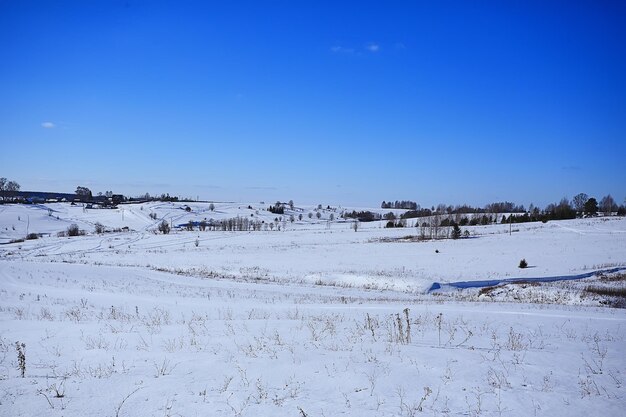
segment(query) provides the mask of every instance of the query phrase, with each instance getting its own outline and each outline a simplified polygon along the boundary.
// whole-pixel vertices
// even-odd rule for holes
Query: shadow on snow
[[[521,278],[494,279],[488,280],[466,281],[443,283],[434,282],[427,292],[431,292],[448,288],[464,289],[469,288],[480,288],[494,286],[502,284],[520,282],[547,282],[573,280],[588,278],[600,274],[609,274],[618,272],[626,269],[626,267],[616,267],[614,268],[598,270],[575,275],[566,275],[547,277]]]

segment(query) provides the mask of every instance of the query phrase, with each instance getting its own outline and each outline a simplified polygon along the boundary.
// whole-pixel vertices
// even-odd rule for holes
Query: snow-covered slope
[[[351,223],[339,218],[339,210],[321,210],[321,218],[307,216],[315,211],[314,207],[298,209],[277,216],[258,205],[240,204],[216,204],[212,211],[206,203],[189,204],[191,211],[186,211],[186,203],[151,203],[139,205],[125,205],[116,210],[87,210],[66,204],[52,204],[53,215],[49,216],[46,207],[30,206],[4,206],[0,216],[0,235],[7,241],[18,236],[25,236],[27,223],[30,232],[42,232],[52,234],[37,240],[0,246],[0,254],[6,258],[35,258],[39,261],[79,262],[169,269],[191,274],[215,274],[227,277],[278,282],[306,283],[423,292],[435,281],[442,282],[569,275],[609,267],[626,265],[626,218],[602,218],[515,225],[512,234],[508,225],[475,226],[466,228],[472,235],[467,239],[417,242],[403,237],[419,235],[417,228],[383,229],[383,222],[362,223],[355,234]],[[272,230],[250,232],[192,231],[174,230],[168,235],[156,234],[157,224],[164,219],[175,226],[192,221],[232,218],[236,215],[278,225]],[[91,234],[75,238],[56,238],[56,232],[64,230],[70,223],[76,223]],[[130,232],[95,235],[92,227],[97,221],[109,229],[129,227]],[[528,260],[530,268],[518,269],[521,258]],[[295,214],[293,223],[288,218],[299,211],[305,214],[301,221]],[[336,220],[328,221],[332,213]],[[156,221],[149,216],[156,213]]]
[[[5,242],[33,233],[51,234],[38,239],[0,245],[0,416],[322,416],[347,415],[370,416],[462,415],[475,416],[621,416],[626,406],[626,310],[585,306],[580,297],[567,299],[567,286],[548,288],[544,298],[541,287],[496,288],[480,294],[477,290],[466,298],[425,294],[433,281],[446,282],[492,278],[554,276],[626,264],[626,219],[606,218],[516,225],[509,236],[509,225],[470,227],[471,239],[415,241],[416,228],[384,229],[381,222],[365,223],[355,232],[351,222],[328,221],[340,211],[322,210],[318,221],[314,207],[287,211],[278,221],[260,205],[248,204],[188,204],[151,203],[110,210],[89,210],[65,204],[38,206],[0,205],[0,235]],[[193,231],[173,230],[169,235],[157,234],[156,225],[164,219],[173,224],[241,216],[256,218],[282,227],[254,232]],[[56,237],[73,222],[88,232],[87,236]],[[110,230],[128,227],[129,231],[93,234],[96,221]],[[602,284],[623,288],[624,276],[614,276]],[[516,267],[522,257],[532,266],[523,270]],[[515,297],[516,303],[499,302]]]

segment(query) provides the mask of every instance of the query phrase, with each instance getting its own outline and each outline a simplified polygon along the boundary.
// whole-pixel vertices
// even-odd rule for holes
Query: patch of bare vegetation
[[[589,296],[598,296],[602,298],[600,302],[605,305],[617,308],[626,308],[626,287],[607,287],[593,286],[589,286],[584,289],[584,293]]]
[[[403,243],[420,242],[424,242],[436,240],[441,240],[445,238],[436,239],[432,237],[421,235],[405,235],[407,236],[395,237],[385,237],[370,239],[369,242],[372,243]],[[469,237],[468,235],[464,237]]]
[[[584,289],[587,292],[602,295],[614,297],[626,298],[626,288],[604,287],[598,287],[590,286]]]
[[[600,275],[599,277],[599,281],[604,282],[626,282],[626,274],[622,273],[623,274],[605,275]]]
[[[406,242],[417,242],[429,240],[429,239],[418,236],[412,235],[405,235],[407,236],[395,237],[384,237],[375,239],[371,239],[370,242],[377,243],[383,243]]]
[[[502,290],[506,291],[507,287],[508,286],[508,288],[517,286],[522,289],[525,289],[531,287],[540,287],[541,283],[533,281],[518,281],[514,282],[481,288],[478,292],[478,296],[494,296],[497,292]]]
[[[446,296],[461,300],[507,302],[518,302],[538,304],[547,304],[568,305],[575,304],[584,305],[607,306],[617,308],[626,308],[626,274],[612,274],[610,275],[601,275],[586,279],[549,282],[525,281],[519,281],[496,285],[473,290],[467,289],[455,292],[435,294],[439,297]]]
[[[479,297],[486,296],[492,296],[495,290],[502,286],[490,286],[488,287],[484,287],[479,290],[478,295]]]

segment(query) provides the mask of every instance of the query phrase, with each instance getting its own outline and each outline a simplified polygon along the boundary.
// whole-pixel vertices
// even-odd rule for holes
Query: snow
[[[626,312],[622,309],[601,307],[597,299],[582,301],[577,297],[550,297],[576,285],[574,281],[561,287],[500,287],[480,296],[477,290],[427,295],[431,283],[582,274],[593,270],[626,266],[626,220],[617,217],[515,225],[516,231],[509,235],[509,225],[470,226],[471,239],[416,242],[398,238],[417,234],[415,228],[383,229],[380,222],[362,224],[356,234],[348,221],[327,222],[331,211],[337,218],[340,211],[322,210],[322,220],[306,217],[315,207],[295,208],[304,213],[303,221],[279,222],[282,230],[252,232],[174,231],[167,236],[153,232],[162,218],[175,223],[253,215],[268,222],[277,217],[258,203],[216,203],[212,212],[206,203],[190,203],[191,213],[180,203],[148,203],[111,210],[88,210],[60,202],[43,206],[0,205],[0,243],[24,237],[27,232],[51,234],[36,240],[0,245],[0,416],[204,416],[288,416],[535,415],[555,416],[590,415],[621,416],[626,407],[625,384]],[[55,237],[73,223],[89,232],[85,237]],[[25,343],[26,375],[21,378],[15,342]],[[92,234],[96,221],[110,230],[127,226],[131,231]],[[520,258],[525,258],[532,268],[517,269]],[[604,283],[619,286],[624,282],[617,280]]]

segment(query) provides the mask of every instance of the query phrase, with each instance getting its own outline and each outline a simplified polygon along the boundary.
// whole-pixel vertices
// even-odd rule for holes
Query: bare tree
[[[608,194],[601,199],[600,204],[600,210],[606,215],[610,215],[612,212],[617,210],[617,205],[614,200],[612,196]]]
[[[92,197],[92,193],[90,189],[86,187],[80,186],[79,185],[76,189],[75,193],[78,198],[82,201],[91,199]]]
[[[19,191],[21,187],[20,186],[17,182],[13,181],[9,181],[6,185],[5,187],[7,192],[14,192]]]
[[[438,239],[439,237],[439,229],[441,222],[441,214],[439,210],[440,209],[438,209],[431,218],[431,238]]]
[[[17,182],[13,181],[9,181],[4,177],[0,179],[0,195],[3,200],[9,197],[13,197],[16,192],[20,190],[20,186]]]
[[[583,213],[584,209],[584,206],[588,199],[589,198],[587,194],[583,193],[580,193],[575,196],[574,196],[572,201],[574,208],[575,209],[577,213]]]

